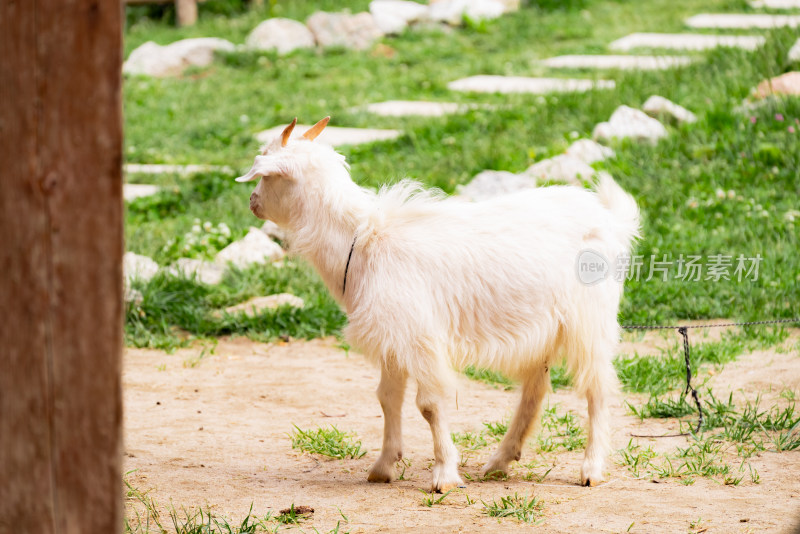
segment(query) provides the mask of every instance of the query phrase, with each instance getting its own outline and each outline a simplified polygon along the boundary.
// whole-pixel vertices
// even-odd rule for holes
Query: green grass
[[[538,523],[541,519],[543,515],[544,501],[534,496],[527,498],[523,495],[516,494],[512,495],[501,497],[499,502],[494,500],[490,503],[483,502],[484,508],[484,513],[490,517],[503,518],[514,518],[522,522],[529,523]]]
[[[125,334],[126,343],[133,346],[172,349],[185,343],[193,337],[205,337],[232,334],[246,335],[254,339],[268,341],[283,337],[307,339],[339,334],[345,322],[344,314],[325,289],[321,281],[307,264],[301,261],[286,261],[280,268],[273,266],[257,266],[244,270],[230,269],[220,286],[211,286],[199,283],[192,279],[159,274],[145,284],[134,284],[143,294],[142,303],[128,305],[126,311]],[[265,310],[255,315],[220,313],[220,309],[258,295],[266,295],[284,292],[291,293],[304,299],[306,305],[302,308],[283,306],[273,310]]]
[[[295,429],[291,437],[292,441],[292,448],[337,459],[357,459],[365,455],[366,451],[362,449],[361,441],[355,438],[354,434],[341,431],[333,425],[329,428],[319,428],[311,430],[303,430],[295,425]]]
[[[760,397],[754,401],[747,401],[740,407],[735,403],[733,393],[726,399],[719,399],[708,389],[701,396],[706,416],[702,433],[696,435],[689,432],[688,445],[665,453],[657,453],[649,445],[646,449],[631,439],[626,447],[618,452],[621,464],[627,466],[634,477],[655,476],[662,478],[679,478],[684,483],[691,484],[696,477],[710,478],[731,485],[738,485],[748,478],[753,483],[758,483],[760,478],[757,472],[748,461],[753,455],[766,451],[782,452],[800,449],[800,414],[796,410],[796,402],[762,408]],[[694,413],[694,407],[682,398],[675,399],[651,397],[646,404],[639,407],[629,406],[632,412],[641,418],[682,417]]]
[[[171,530],[177,534],[253,534],[265,532],[277,532],[278,526],[270,523],[275,520],[269,512],[264,518],[255,517],[252,512],[252,503],[249,511],[239,524],[230,524],[228,520],[218,514],[213,513],[208,507],[200,507],[195,510],[189,510],[182,508],[180,513],[172,504],[168,509],[169,517],[169,524],[162,518],[157,503],[149,494],[133,486],[127,479],[123,478],[126,489],[125,497],[127,513],[124,522],[124,534],[162,534],[169,532],[166,525],[171,524]]]
[[[506,390],[511,390],[514,386],[513,382],[502,374],[493,370],[482,368],[477,368],[471,365],[464,369],[464,374],[469,378],[473,380],[482,382],[496,388],[500,388]]]
[[[435,505],[441,504],[450,493],[454,491],[452,488],[440,496],[435,493],[429,493],[421,489],[418,490],[423,494],[421,504],[424,506],[429,508]]]
[[[657,396],[675,389],[685,388],[686,372],[684,350],[682,339],[676,331],[672,343],[655,355],[620,355],[613,361],[621,383],[626,391],[641,393],[649,393]],[[690,359],[695,388],[698,383],[698,376],[703,369],[709,366],[719,367],[735,359],[742,353],[783,343],[788,338],[788,331],[784,328],[744,327],[740,330],[728,331],[724,333],[719,341],[703,341],[703,331],[698,329],[689,329],[690,349]]]
[[[451,192],[484,168],[520,172],[536,161],[564,151],[573,133],[585,137],[620,104],[639,106],[652,94],[664,95],[698,113],[699,122],[670,129],[670,136],[655,146],[625,142],[615,146],[618,158],[599,164],[638,200],[642,211],[644,236],[635,253],[677,260],[680,254],[762,256],[758,281],[675,280],[675,266],[669,280],[629,280],[620,310],[620,322],[647,324],[720,317],[746,319],[800,316],[800,230],[785,218],[800,191],[800,142],[789,126],[800,130],[800,98],[781,99],[745,116],[733,111],[760,80],[798,67],[787,62],[785,54],[798,35],[798,30],[767,31],[767,46],[753,52],[722,49],[701,55],[692,66],[660,72],[608,72],[601,75],[617,82],[616,90],[550,96],[461,94],[447,91],[446,82],[472,74],[575,75],[549,71],[537,61],[561,53],[602,53],[609,41],[634,31],[683,31],[683,19],[691,13],[749,9],[742,0],[655,0],[648,2],[599,0],[562,3],[541,0],[497,20],[451,31],[411,31],[383,41],[394,51],[392,56],[343,50],[299,51],[283,57],[257,51],[223,54],[210,66],[173,79],[125,78],[124,87],[126,162],[226,164],[239,172],[249,166],[257,148],[254,133],[293,118],[309,123],[331,113],[335,125],[389,127],[405,131],[398,140],[344,149],[356,183],[373,187],[408,177]],[[205,299],[224,300],[219,294],[244,294],[244,286],[229,284],[221,290],[158,282],[146,293],[145,321],[137,310],[127,315],[128,344],[173,347],[187,336],[242,334],[261,339],[284,335],[310,337],[339,332],[345,321],[312,272],[301,267],[299,288],[310,307],[321,305],[322,310],[272,314],[255,321],[208,320]],[[193,176],[148,178],[168,188],[163,194],[129,204],[126,219],[127,248],[165,264],[175,258],[167,244],[189,233],[195,219],[228,226],[235,237],[259,222],[248,211],[249,186],[234,183],[226,173],[212,172]],[[125,54],[148,39],[164,43],[191,36],[220,36],[241,44],[249,31],[270,14],[302,20],[317,9],[361,11],[368,6],[368,0],[271,1],[262,9],[246,9],[241,2],[216,0],[202,5],[199,24],[189,28],[174,28],[169,9],[128,8]],[[353,108],[388,99],[430,99],[494,105],[442,118],[378,118]],[[163,19],[145,17],[149,12],[165,14]],[[247,280],[261,278],[253,271]]]
[[[557,411],[557,404],[544,409],[541,432],[537,436],[539,450],[543,452],[550,452],[558,450],[572,451],[584,448],[586,441],[586,436],[578,418],[573,412],[569,411],[559,415]]]

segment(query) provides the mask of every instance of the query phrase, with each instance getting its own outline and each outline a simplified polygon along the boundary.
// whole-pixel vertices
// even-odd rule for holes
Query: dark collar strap
[[[344,295],[346,290],[347,276],[351,259],[353,254],[353,252],[357,237],[357,235],[355,235],[349,253],[345,269],[342,290],[342,294]]]

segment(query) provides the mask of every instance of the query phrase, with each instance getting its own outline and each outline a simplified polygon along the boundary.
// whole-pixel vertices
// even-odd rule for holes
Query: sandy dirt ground
[[[582,450],[543,456],[552,468],[541,484],[524,480],[527,469],[517,465],[506,481],[477,481],[481,467],[494,449],[493,445],[470,456],[461,471],[473,478],[460,493],[451,493],[439,506],[423,507],[421,489],[430,489],[432,446],[429,428],[415,407],[413,385],[407,393],[404,408],[404,455],[410,462],[404,480],[388,484],[367,484],[367,471],[380,451],[383,417],[374,393],[380,374],[359,355],[337,347],[334,339],[266,345],[240,338],[221,340],[212,353],[198,346],[171,354],[152,350],[126,349],[124,373],[125,417],[125,468],[128,481],[163,505],[171,502],[176,508],[206,506],[232,521],[241,521],[251,505],[258,516],[294,505],[312,506],[316,512],[299,526],[306,532],[328,532],[341,520],[343,532],[502,532],[524,528],[547,532],[794,532],[800,518],[800,451],[780,453],[764,452],[749,460],[760,475],[759,485],[747,478],[737,487],[699,478],[689,487],[676,479],[635,479],[616,454],[608,459],[607,482],[593,489],[578,486]],[[760,394],[765,406],[777,400],[781,390],[790,389],[800,396],[800,355],[794,352],[760,351],[741,357],[710,378],[718,398],[732,390],[737,397],[753,399]],[[451,431],[481,431],[483,422],[498,421],[511,416],[519,393],[497,389],[462,377],[450,407]],[[358,460],[331,460],[292,450],[290,436],[294,424],[305,429],[331,425],[357,433],[368,453]],[[483,504],[516,493],[544,500],[543,521],[535,525],[486,517]],[[624,448],[633,434],[660,434],[678,431],[676,420],[639,420],[628,413],[621,400],[613,407],[614,449]],[[557,403],[559,412],[573,409],[585,422],[586,404],[566,389],[548,395],[550,405]],[[646,352],[668,340],[654,334],[622,346],[625,353]],[[686,445],[687,437],[637,440],[660,451]],[[524,453],[522,464],[538,457],[530,446]],[[625,401],[643,402],[646,396],[624,395]],[[700,518],[699,527],[690,528]]]

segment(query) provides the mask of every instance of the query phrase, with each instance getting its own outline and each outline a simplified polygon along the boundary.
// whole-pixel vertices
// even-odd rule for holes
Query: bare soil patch
[[[275,513],[292,505],[313,507],[315,511],[299,528],[326,532],[342,520],[342,532],[504,532],[530,526],[512,519],[497,520],[483,514],[483,504],[516,493],[536,496],[545,502],[541,532],[637,532],[686,532],[699,517],[706,532],[793,532],[800,515],[800,452],[762,453],[749,460],[761,475],[759,485],[747,480],[734,487],[700,477],[689,487],[674,479],[635,479],[615,454],[609,459],[607,483],[593,489],[577,486],[583,450],[546,455],[553,468],[542,483],[525,481],[526,468],[516,465],[508,480],[479,482],[480,468],[495,448],[491,446],[470,456],[461,471],[473,478],[461,493],[452,492],[439,506],[423,507],[420,489],[429,490],[432,447],[429,428],[415,407],[413,387],[408,391],[404,408],[404,455],[410,462],[403,480],[388,484],[368,484],[367,473],[381,446],[383,417],[374,393],[380,374],[359,355],[342,351],[332,339],[267,345],[242,339],[222,339],[211,354],[199,346],[169,354],[155,350],[126,349],[124,370],[125,414],[125,466],[130,484],[149,493],[161,506],[209,507],[233,522],[242,520],[252,502],[254,514]],[[800,356],[795,352],[758,351],[740,358],[710,379],[715,391],[743,393],[743,397],[771,399],[787,388],[800,395]],[[480,431],[485,423],[510,417],[519,393],[497,389],[461,377],[450,408],[451,431]],[[329,460],[292,450],[290,437],[294,424],[304,429],[330,425],[357,433],[368,453],[358,460]],[[630,415],[621,400],[613,409],[614,448],[624,448],[633,434],[659,434],[678,431],[676,420],[640,420]],[[585,402],[566,389],[549,395],[549,403],[577,412],[585,422]],[[686,437],[638,440],[660,450],[686,444]],[[536,459],[535,450],[527,449],[521,463]],[[646,396],[624,395],[630,402],[642,402]],[[345,524],[339,510],[349,518]]]

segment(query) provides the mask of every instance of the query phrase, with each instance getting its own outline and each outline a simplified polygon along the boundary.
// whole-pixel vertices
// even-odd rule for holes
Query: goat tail
[[[634,198],[617,184],[608,172],[599,172],[595,186],[595,190],[602,205],[612,213],[615,222],[614,227],[614,232],[620,244],[626,251],[630,251],[633,241],[640,237],[640,216],[639,209]]]

